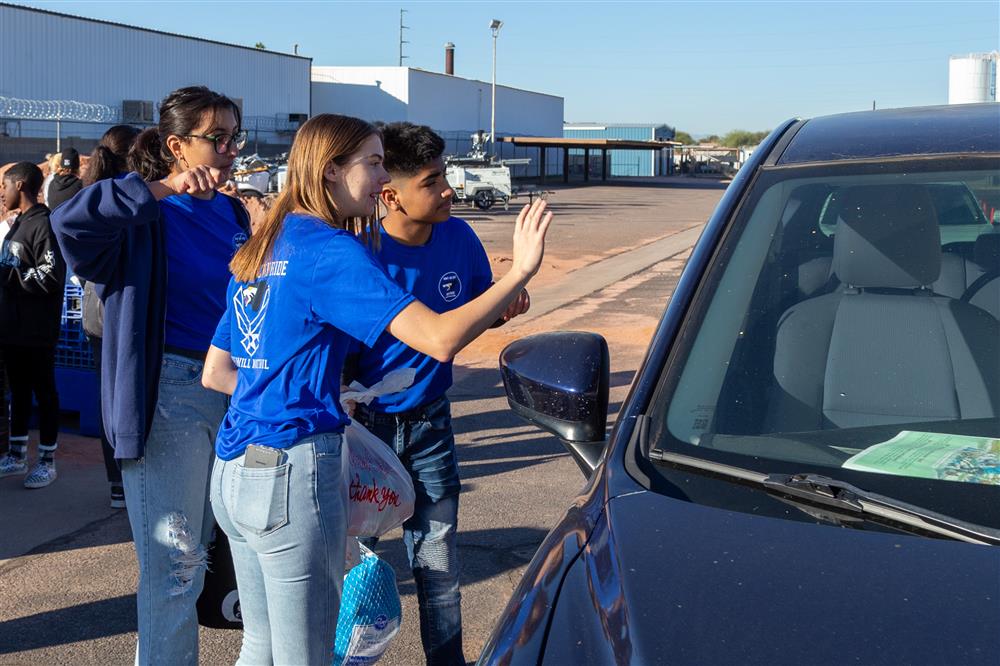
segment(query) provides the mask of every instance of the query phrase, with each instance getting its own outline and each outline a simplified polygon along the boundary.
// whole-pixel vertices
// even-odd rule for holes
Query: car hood
[[[716,509],[643,491],[610,500],[583,553],[566,572],[545,644],[544,663],[764,663],[771,664],[958,663],[1000,663],[1000,549],[882,532],[848,529]]]

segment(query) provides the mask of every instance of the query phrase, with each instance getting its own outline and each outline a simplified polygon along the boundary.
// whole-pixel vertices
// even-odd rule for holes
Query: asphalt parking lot
[[[549,237],[545,265],[531,286],[533,309],[528,316],[485,334],[459,356],[451,395],[463,485],[459,531],[463,592],[465,657],[474,661],[537,545],[580,490],[585,479],[557,440],[524,423],[508,411],[496,368],[497,353],[510,341],[537,332],[553,330],[589,330],[603,334],[610,343],[612,370],[611,413],[616,413],[700,228],[723,193],[722,185],[695,180],[665,179],[655,183],[557,187],[548,197],[557,217]],[[0,479],[0,503],[5,507],[5,535],[0,544],[0,664],[124,664],[133,662],[136,568],[125,513],[109,509],[99,446],[94,439],[66,436],[61,440],[59,481],[44,490],[24,491],[18,478]],[[404,665],[422,663],[414,588],[398,530],[388,534],[375,549],[395,567],[404,609],[403,628],[382,663]],[[517,206],[483,212],[458,206],[453,214],[468,219],[484,242],[498,275],[509,265],[510,228]],[[201,663],[233,664],[239,651],[240,632],[201,629]]]

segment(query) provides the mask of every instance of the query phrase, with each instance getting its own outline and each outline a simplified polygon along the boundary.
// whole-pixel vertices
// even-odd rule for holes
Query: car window
[[[897,174],[880,169],[827,173],[820,169],[775,169],[762,178],[720,247],[683,328],[651,407],[653,447],[695,454],[700,450],[737,457],[733,463],[769,471],[769,465],[791,463],[891,494],[894,485],[927,488],[938,484],[996,492],[1000,479],[1000,231],[988,223],[979,206],[1000,202],[1000,174],[997,170],[914,172],[901,168]],[[974,231],[951,237],[943,229],[961,217]],[[991,517],[966,516],[1000,523],[996,509],[990,508]]]
[[[933,184],[929,186],[929,192],[933,201],[940,226],[975,225],[987,223],[984,213],[971,190],[963,183],[948,183],[946,184]]]
[[[934,207],[938,222],[945,242],[951,242],[971,239],[962,237],[961,231],[950,228],[958,226],[973,226],[989,224],[987,199],[978,199],[967,183],[960,182],[926,184],[926,190]],[[832,236],[835,231],[839,202],[838,189],[833,189],[826,197],[820,213],[820,229],[826,236]],[[969,230],[967,234],[972,239],[985,230],[981,227]]]

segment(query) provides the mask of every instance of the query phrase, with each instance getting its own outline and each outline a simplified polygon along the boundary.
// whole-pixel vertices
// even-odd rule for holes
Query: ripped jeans
[[[195,603],[203,587],[205,570],[205,546],[214,525],[208,498],[208,491],[217,431],[228,405],[227,396],[201,387],[200,379],[203,363],[183,356],[165,354],[162,363],[158,400],[150,434],[141,460],[121,460],[126,501],[139,567],[139,583],[137,596],[138,626],[137,665],[164,664],[177,665],[198,663],[198,625]]]

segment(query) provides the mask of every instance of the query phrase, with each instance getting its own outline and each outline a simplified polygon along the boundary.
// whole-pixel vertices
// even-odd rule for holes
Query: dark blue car
[[[544,334],[514,342],[501,355],[501,370],[512,409],[561,438],[589,478],[577,500],[540,546],[480,658],[486,664],[1000,664],[1000,413],[1000,227],[982,211],[1000,208],[1000,103],[863,112],[787,122],[767,137],[730,186],[689,259],[609,438],[605,439],[609,375],[608,347],[599,335],[569,332]],[[957,225],[971,233],[946,233]]]

